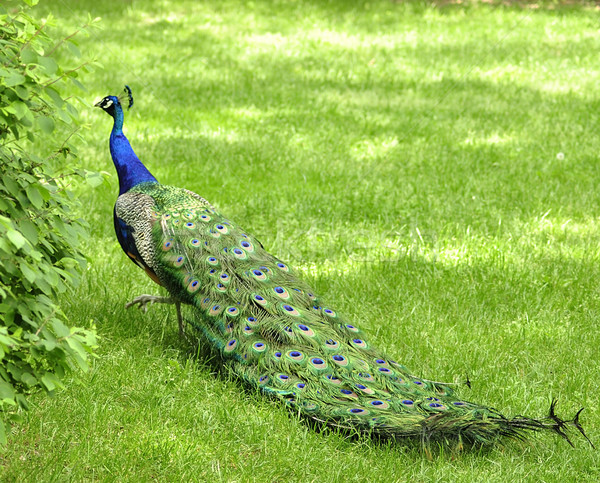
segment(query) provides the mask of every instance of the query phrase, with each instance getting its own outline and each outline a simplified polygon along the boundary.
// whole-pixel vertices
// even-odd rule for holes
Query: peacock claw
[[[130,302],[126,303],[125,308],[128,309],[135,305],[139,305],[139,309],[141,309],[146,314],[148,309],[148,304],[161,303],[175,304],[177,303],[173,298],[169,297],[156,296],[147,294],[142,294]]]
[[[179,335],[183,337],[185,334],[182,315],[181,314],[181,302],[171,297],[158,296],[146,294],[142,294],[130,302],[126,303],[125,308],[128,309],[136,304],[146,314],[148,309],[148,304],[160,303],[173,304],[176,306],[177,315],[179,331]]]

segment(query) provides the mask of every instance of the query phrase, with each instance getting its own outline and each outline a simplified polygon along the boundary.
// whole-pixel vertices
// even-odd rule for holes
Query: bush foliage
[[[66,52],[67,61],[80,55],[73,35],[56,40],[47,31],[53,19],[37,20],[32,16],[32,8],[38,0],[28,0],[0,8],[0,441],[6,442],[5,421],[19,419],[17,408],[27,409],[26,394],[40,388],[52,394],[61,384],[61,379],[70,368],[77,367],[86,370],[95,342],[95,328],[68,327],[66,317],[54,301],[56,296],[77,282],[86,260],[77,247],[87,235],[84,223],[74,216],[78,201],[69,188],[75,180],[83,178],[94,185],[100,175],[72,169],[75,152],[70,142],[80,125],[75,97],[65,98],[60,90],[83,88],[78,79],[79,75],[93,67],[93,63],[78,64],[74,67],[66,66],[58,55]],[[76,33],[85,31],[95,22],[91,20]]]

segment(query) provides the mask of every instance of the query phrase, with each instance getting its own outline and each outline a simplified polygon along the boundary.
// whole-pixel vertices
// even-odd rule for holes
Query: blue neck
[[[115,111],[113,128],[110,137],[110,151],[119,179],[119,195],[125,193],[138,184],[145,182],[158,182],[156,179],[142,163],[136,155],[127,139],[122,131],[124,116],[121,106],[117,105]]]

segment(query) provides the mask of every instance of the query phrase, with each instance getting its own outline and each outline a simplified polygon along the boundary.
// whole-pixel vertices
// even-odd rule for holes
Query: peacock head
[[[114,118],[118,110],[122,110],[121,105],[122,101],[126,101],[128,110],[134,104],[132,93],[130,88],[126,84],[124,91],[120,96],[116,96],[110,95],[105,97],[94,105],[102,109]]]

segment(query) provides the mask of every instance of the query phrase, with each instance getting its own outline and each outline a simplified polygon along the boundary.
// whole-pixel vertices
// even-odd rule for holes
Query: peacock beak
[[[95,106],[93,107],[99,107],[100,109],[102,101],[101,99],[100,101],[99,101],[93,105]]]

